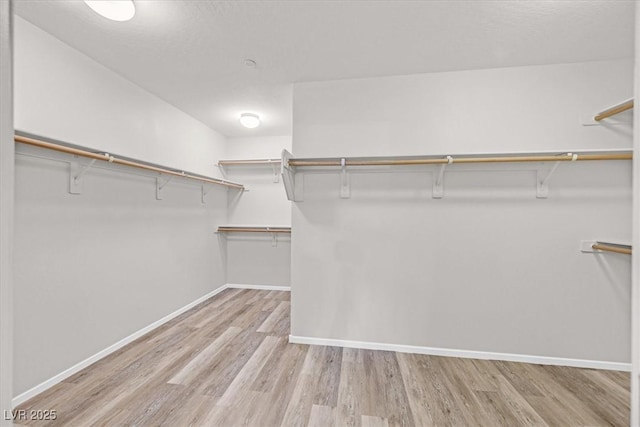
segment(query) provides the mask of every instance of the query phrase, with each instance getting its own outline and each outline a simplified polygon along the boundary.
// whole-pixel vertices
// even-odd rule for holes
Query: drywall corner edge
[[[393,351],[403,353],[421,354],[439,356],[465,358],[488,360],[515,362],[594,369],[631,372],[631,363],[626,363],[590,360],[561,358],[516,354],[453,349],[405,345],[382,343],[306,337],[289,335],[289,343],[331,346],[350,348],[374,350]]]
[[[14,320],[13,292],[14,287],[13,272],[13,261],[15,166],[15,149],[13,138],[14,107],[13,102],[13,47],[13,3],[9,1],[0,2],[0,411],[6,411],[10,410],[13,392],[14,365],[13,360],[14,342],[13,338]],[[0,425],[12,425],[12,421],[4,416],[0,418]]]

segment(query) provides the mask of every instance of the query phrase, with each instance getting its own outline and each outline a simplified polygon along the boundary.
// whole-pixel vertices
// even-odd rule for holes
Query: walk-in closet
[[[0,424],[26,426],[365,426],[640,426],[640,182],[637,126],[639,10],[636,1],[531,0],[428,1],[2,0],[0,12]]]

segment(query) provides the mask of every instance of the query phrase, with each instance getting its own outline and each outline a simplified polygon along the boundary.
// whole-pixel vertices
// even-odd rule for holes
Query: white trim
[[[243,284],[226,284],[227,289],[228,288],[244,289],[265,290],[288,291],[292,290],[290,286],[270,285]]]
[[[631,371],[631,363],[626,363],[552,357],[478,351],[452,349],[382,343],[356,341],[295,336],[290,334],[289,343],[332,346],[363,349],[392,351],[404,353],[425,354],[439,356],[518,362],[547,365],[553,365],[608,370]]]
[[[227,284],[222,286],[171,313],[157,321],[139,330],[73,366],[32,388],[17,396],[12,399],[12,406],[14,408],[55,385],[74,374],[130,343],[149,332],[155,329],[224,290],[227,289]]]

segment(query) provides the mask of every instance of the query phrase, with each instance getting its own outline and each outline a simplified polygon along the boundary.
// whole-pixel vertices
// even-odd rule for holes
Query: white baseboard
[[[65,379],[132,342],[140,337],[164,324],[206,300],[226,289],[228,285],[223,285],[215,290],[182,307],[157,321],[139,330],[108,347],[38,385],[13,398],[12,405],[14,408],[59,383]]]
[[[226,287],[229,288],[245,289],[264,290],[289,291],[291,290],[291,286],[268,285],[243,284],[227,284]]]
[[[625,363],[578,359],[561,358],[504,353],[500,353],[417,346],[344,340],[307,337],[289,335],[289,343],[330,346],[375,350],[379,350],[452,357],[529,363],[536,364],[598,369],[604,370],[631,371],[631,363]]]

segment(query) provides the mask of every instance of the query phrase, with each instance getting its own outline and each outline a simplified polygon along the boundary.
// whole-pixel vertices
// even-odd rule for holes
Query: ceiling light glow
[[[84,0],[89,7],[97,13],[106,18],[116,21],[129,21],[135,14],[135,6],[132,0]]]
[[[260,119],[258,115],[250,113],[243,113],[240,117],[240,121],[241,125],[247,128],[255,128],[259,126],[260,124]]]

